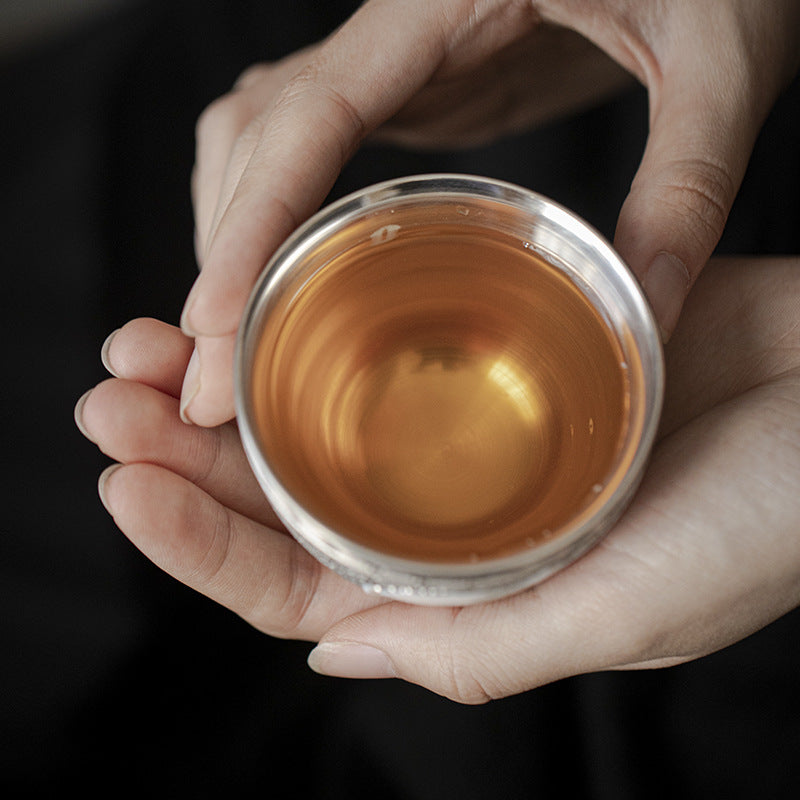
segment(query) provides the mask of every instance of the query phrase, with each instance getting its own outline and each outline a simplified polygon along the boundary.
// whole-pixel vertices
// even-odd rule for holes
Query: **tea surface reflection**
[[[629,384],[620,347],[597,312],[570,279],[514,237],[467,224],[392,227],[361,238],[294,286],[283,309],[267,320],[253,365],[253,403],[259,437],[277,478],[308,511],[343,536],[382,552],[419,560],[461,562],[494,558],[535,545],[552,536],[595,497],[618,454],[625,431]]]

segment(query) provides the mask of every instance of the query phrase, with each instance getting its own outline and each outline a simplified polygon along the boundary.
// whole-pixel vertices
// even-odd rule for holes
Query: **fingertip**
[[[118,328],[110,333],[104,342],[101,348],[101,362],[106,370],[114,377],[120,377],[120,375],[113,365],[110,355],[111,346],[114,339],[120,329]]]
[[[180,417],[183,422],[187,424],[194,424],[190,408],[199,392],[201,383],[199,353],[195,346],[187,367],[182,386],[179,410]]]
[[[319,643],[310,653],[307,660],[308,666],[314,671],[325,676],[359,679],[383,679],[397,676],[394,666],[386,653],[372,646],[350,641],[332,641]]]
[[[109,500],[108,489],[109,478],[123,465],[117,463],[109,466],[101,473],[98,479],[98,493],[101,501],[107,512],[113,516],[113,510]]]
[[[661,334],[662,341],[666,343],[676,325],[691,284],[691,276],[683,261],[673,254],[662,251],[657,254],[646,270],[642,278],[642,287],[649,301]]]
[[[83,394],[78,400],[74,409],[74,420],[77,428],[85,438],[92,442],[94,441],[87,429],[83,417],[83,411],[85,404],[94,389],[90,389]]]
[[[183,306],[179,324],[180,328],[185,335],[191,338],[196,338],[197,334],[192,317],[198,291],[197,284],[197,280],[192,287]]]
[[[233,363],[236,340],[235,335],[223,337],[201,337],[196,340],[194,350],[186,370],[181,391],[180,410],[181,419],[186,423],[206,428],[220,425],[235,417],[233,375]]]

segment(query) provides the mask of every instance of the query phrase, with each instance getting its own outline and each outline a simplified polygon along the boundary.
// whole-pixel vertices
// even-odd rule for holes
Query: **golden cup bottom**
[[[509,555],[551,539],[599,495],[620,451],[628,423],[629,373],[616,338],[581,289],[517,237],[460,222],[420,226],[396,224],[360,237],[289,289],[266,320],[253,360],[251,388],[256,435],[277,479],[305,510],[347,539],[383,553],[419,561],[467,563]]]

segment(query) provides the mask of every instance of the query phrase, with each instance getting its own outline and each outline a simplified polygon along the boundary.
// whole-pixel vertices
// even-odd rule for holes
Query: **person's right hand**
[[[376,136],[406,145],[449,146],[483,141],[521,128],[615,89],[629,72],[647,86],[650,103],[650,131],[646,149],[618,221],[615,244],[644,286],[665,336],[672,331],[686,295],[719,239],[762,122],[782,87],[797,70],[800,53],[800,5],[794,0],[676,0],[667,4],[656,0],[369,0],[326,41],[274,64],[254,67],[242,77],[234,91],[212,104],[199,121],[197,159],[193,182],[199,276],[185,304],[181,326],[197,343],[183,384],[181,407],[184,419],[211,426],[233,417],[232,360],[234,337],[246,299],[259,271],[286,236],[322,203],[347,159],[367,136]]]

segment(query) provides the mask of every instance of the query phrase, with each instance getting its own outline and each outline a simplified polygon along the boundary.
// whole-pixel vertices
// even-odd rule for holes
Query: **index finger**
[[[244,169],[240,169],[225,210],[217,213],[218,222],[207,246],[204,267],[187,300],[182,319],[184,330],[191,335],[218,336],[234,334],[251,285],[269,257],[286,236],[321,205],[347,160],[368,133],[393,114],[425,83],[445,56],[447,20],[457,18],[427,4],[392,2],[369,2],[321,46],[309,63],[291,78],[267,115],[257,118],[243,135],[255,142]],[[462,0],[451,0],[446,5],[458,10]]]

